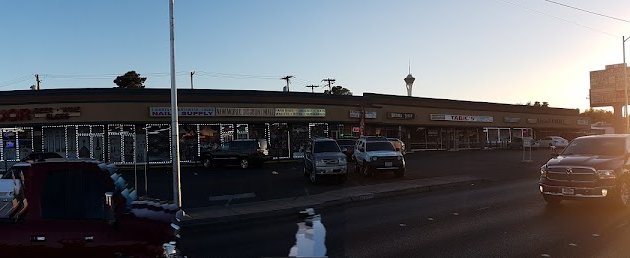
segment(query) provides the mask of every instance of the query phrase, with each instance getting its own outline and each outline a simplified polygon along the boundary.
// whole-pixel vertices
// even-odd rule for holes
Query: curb
[[[412,187],[404,189],[374,193],[366,191],[349,196],[342,196],[338,198],[333,198],[329,200],[316,200],[318,197],[325,199],[326,192],[314,196],[315,200],[309,200],[305,203],[294,205],[290,203],[285,203],[286,199],[264,201],[270,204],[284,207],[272,210],[263,210],[256,212],[244,213],[242,214],[229,208],[221,212],[226,215],[209,218],[185,218],[180,221],[181,228],[186,228],[200,226],[216,226],[224,224],[237,222],[242,223],[253,222],[268,219],[280,219],[294,216],[297,218],[299,212],[307,208],[312,208],[319,210],[345,205],[351,203],[356,203],[380,199],[417,193],[421,193],[456,187],[484,181],[484,179],[471,177],[471,179],[454,182],[448,182]]]

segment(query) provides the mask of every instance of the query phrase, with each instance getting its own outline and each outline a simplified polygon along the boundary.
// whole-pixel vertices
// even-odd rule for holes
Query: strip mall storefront
[[[577,115],[575,110],[551,109],[540,112],[521,107],[501,104],[464,102],[370,94],[362,96],[333,96],[321,94],[244,91],[187,90],[180,94],[179,121],[180,160],[188,163],[197,161],[200,153],[217,148],[221,143],[236,139],[257,139],[267,143],[270,155],[278,159],[302,157],[307,139],[314,137],[357,137],[362,134],[401,138],[410,148],[432,150],[463,149],[506,146],[516,137],[544,137],[550,135],[559,135],[570,139],[587,133],[590,123]],[[170,110],[168,106],[168,91],[152,89],[135,90],[105,89],[79,89],[75,90],[56,90],[0,92],[0,101],[7,104],[0,107],[0,130],[3,136],[0,148],[0,162],[11,164],[35,151],[54,152],[70,159],[89,158],[126,165],[147,163],[152,164],[171,163]]]

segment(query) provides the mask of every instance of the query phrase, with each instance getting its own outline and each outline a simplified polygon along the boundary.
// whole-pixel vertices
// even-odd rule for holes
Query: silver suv
[[[339,183],[344,183],[347,179],[347,162],[345,154],[343,153],[334,139],[326,138],[317,138],[309,141],[304,157],[304,175],[309,178],[312,183],[317,183],[325,176],[333,176],[337,177]]]
[[[366,177],[372,176],[375,171],[393,171],[397,177],[403,177],[406,169],[404,157],[400,152],[396,150],[392,143],[387,138],[379,137],[362,137],[357,141],[354,152],[353,157],[355,161],[355,171],[361,173]]]

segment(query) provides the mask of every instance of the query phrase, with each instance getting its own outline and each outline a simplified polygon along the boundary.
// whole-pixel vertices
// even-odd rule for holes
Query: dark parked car
[[[346,156],[347,160],[351,160],[351,159],[357,139],[349,138],[343,138],[341,139],[337,139],[337,143],[341,149],[341,150]]]
[[[244,169],[253,165],[262,166],[265,162],[271,158],[268,154],[265,144],[261,144],[259,140],[253,139],[246,139],[242,140],[236,140],[224,143],[216,150],[201,153],[201,161],[203,166],[207,168],[219,165],[237,165]]]
[[[617,205],[625,207],[630,206],[630,176],[628,160],[630,156],[630,135],[626,134],[621,135],[599,135],[579,137],[570,142],[568,146],[558,156],[551,159],[541,167],[539,185],[539,189],[547,203],[556,204],[564,200],[607,199]]]
[[[304,175],[309,178],[312,183],[318,183],[321,177],[337,177],[339,182],[342,183],[346,181],[347,177],[347,160],[335,140],[328,138],[317,138],[309,141],[304,158]]]

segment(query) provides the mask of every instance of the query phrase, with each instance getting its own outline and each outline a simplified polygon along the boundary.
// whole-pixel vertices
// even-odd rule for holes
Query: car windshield
[[[391,142],[387,142],[381,141],[383,142],[367,142],[366,145],[367,146],[366,149],[368,151],[395,151],[395,149]]]
[[[340,152],[340,149],[336,142],[332,141],[316,141],[314,144],[314,150],[313,148],[314,153],[334,152]]]
[[[566,148],[561,155],[590,155],[613,156],[619,156],[625,154],[626,143],[626,139],[620,137],[614,138],[581,138],[573,140]]]

